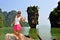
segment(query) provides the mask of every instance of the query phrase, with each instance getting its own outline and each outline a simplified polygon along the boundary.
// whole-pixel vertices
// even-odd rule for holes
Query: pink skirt
[[[21,30],[21,25],[19,24],[15,24],[17,25],[14,25],[13,29],[14,31]]]

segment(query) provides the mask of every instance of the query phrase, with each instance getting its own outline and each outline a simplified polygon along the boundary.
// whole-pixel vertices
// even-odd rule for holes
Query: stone
[[[5,40],[17,40],[18,38],[13,34],[7,33],[5,36]],[[19,34],[21,35],[21,39],[24,40],[35,40],[33,38],[24,36],[23,34]]]
[[[52,10],[49,16],[49,20],[52,28],[55,27],[60,28],[60,2],[59,0],[58,5],[56,8],[54,8],[53,12]]]

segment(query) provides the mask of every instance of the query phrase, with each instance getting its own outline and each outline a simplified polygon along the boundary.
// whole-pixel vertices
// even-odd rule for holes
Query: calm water
[[[43,40],[51,40],[51,31],[50,33],[51,29],[49,25],[37,25],[37,27],[36,28],[39,35],[42,39]],[[29,31],[30,27],[23,27],[22,30],[22,32],[24,35],[28,35],[29,33]]]
[[[38,25],[37,28],[37,30],[39,34],[40,37],[41,35],[42,40],[51,40],[51,27],[48,25]]]

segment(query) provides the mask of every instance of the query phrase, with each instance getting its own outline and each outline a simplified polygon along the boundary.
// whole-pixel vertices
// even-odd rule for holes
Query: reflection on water
[[[46,25],[48,26],[44,25],[43,26],[39,25],[36,27],[37,31],[37,32],[42,39],[43,40],[51,40],[51,36],[50,32],[51,30],[50,26]],[[22,32],[24,35],[28,35],[29,33],[30,27],[22,27]]]

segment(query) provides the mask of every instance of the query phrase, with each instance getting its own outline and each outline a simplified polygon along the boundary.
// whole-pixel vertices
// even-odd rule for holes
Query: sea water
[[[51,40],[51,27],[48,25],[38,25],[36,28],[39,35],[42,39],[43,40]]]
[[[41,38],[43,40],[51,40],[51,29],[50,25],[38,25],[36,26],[37,32]],[[29,34],[30,27],[23,27],[22,30],[22,34],[26,35],[30,35]]]

